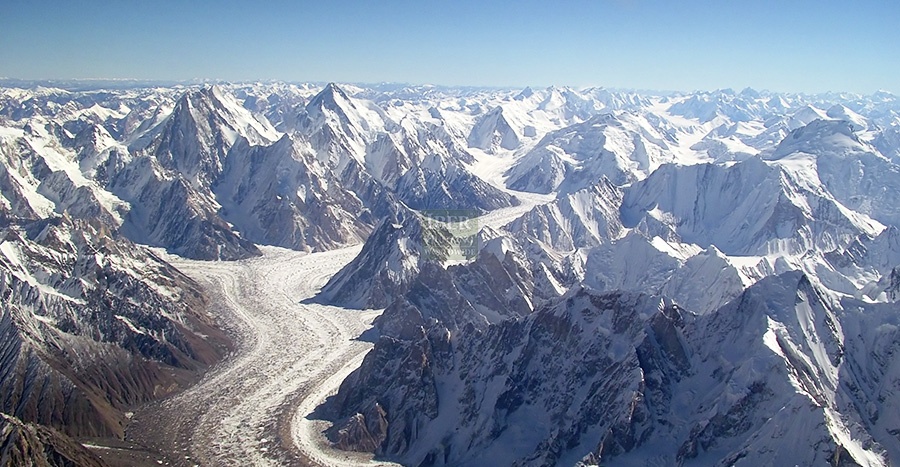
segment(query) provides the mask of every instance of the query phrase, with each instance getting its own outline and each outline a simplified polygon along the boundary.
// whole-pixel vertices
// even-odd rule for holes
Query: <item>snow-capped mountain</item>
[[[623,195],[621,189],[604,177],[597,184],[559,198],[555,202],[537,206],[505,227],[507,231],[533,238],[554,249],[564,252],[593,247],[619,238],[626,231],[620,220],[619,210]]]
[[[59,162],[48,169],[65,173],[30,181],[50,200],[74,215],[106,217],[133,240],[197,259],[239,259],[260,254],[254,242],[305,250],[319,250],[363,241],[382,216],[396,214],[400,202],[416,209],[475,209],[483,212],[516,204],[517,199],[471,173],[464,164],[474,161],[459,144],[458,130],[443,130],[442,120],[394,122],[372,102],[354,98],[332,83],[303,101],[306,88],[276,88],[270,95],[286,96],[280,106],[295,103],[293,123],[286,120],[287,109],[279,110],[284,134],[274,129],[265,116],[242,107],[229,91],[219,85],[188,90],[176,99],[168,92],[162,94],[155,112],[146,110],[147,96],[102,100],[93,95],[79,110],[78,97],[66,92],[44,94],[57,100],[70,99],[62,116],[53,113],[53,99],[11,126],[3,144],[7,160],[41,157]],[[249,93],[264,93],[258,88],[240,90],[246,102],[265,112],[269,108],[251,99]],[[24,91],[9,94],[29,102],[36,99]],[[128,108],[129,103],[141,106],[137,111]]]
[[[768,159],[781,161],[784,165],[810,177],[817,177],[829,192],[846,207],[871,217],[885,224],[897,225],[900,221],[900,165],[881,154],[873,147],[862,141],[854,129],[854,123],[847,121],[816,120],[811,123],[790,133]]]
[[[738,93],[730,89],[720,90],[709,92],[699,92],[688,96],[672,104],[669,110],[672,114],[696,120],[702,124],[718,119],[726,119],[733,122],[742,122],[765,119],[775,112],[781,112],[791,108],[796,100],[796,96],[775,96],[767,97],[752,89],[748,88]]]
[[[264,120],[255,118],[250,112],[241,106],[230,96],[226,95],[217,85],[199,90],[188,92],[178,100],[171,114],[147,147],[142,149],[153,156],[163,168],[180,174],[194,186],[208,185],[221,174],[225,156],[238,137],[242,137],[255,145],[266,145],[278,139],[278,133]]]
[[[314,252],[363,243],[358,255],[326,283],[316,301],[352,308],[379,308],[376,346],[323,409],[336,423],[327,435],[342,449],[363,450],[407,464],[613,465],[799,464],[890,465],[898,460],[896,328],[900,310],[900,137],[900,100],[889,94],[782,94],[748,89],[661,95],[592,88],[503,90],[404,85],[225,84],[115,89],[0,88],[0,284],[5,296],[0,384],[11,397],[1,409],[19,432],[33,422],[60,427],[70,434],[120,435],[125,408],[176,390],[184,374],[215,362],[227,340],[214,327],[197,287],[140,243],[194,259],[237,260],[260,255],[262,244]],[[461,216],[482,230],[461,232],[439,220],[441,212]]]
[[[654,231],[656,225],[667,231],[671,228],[682,241],[704,247],[714,245],[727,254],[743,256],[777,253],[799,253],[814,249],[829,251],[850,241],[861,233],[876,235],[882,227],[866,216],[847,209],[818,186],[806,184],[810,180],[797,177],[778,166],[768,165],[757,157],[731,166],[704,164],[688,166],[667,165],[662,167],[645,180],[633,184],[626,190],[621,210],[625,225],[666,237],[663,233]]]
[[[873,139],[872,143],[878,150],[881,154],[890,159],[895,163],[900,162],[900,149],[900,123],[896,123],[877,132]]]
[[[399,462],[420,465],[475,465],[487,459],[500,464],[531,465],[594,463],[707,465],[782,461],[804,464],[823,462],[887,465],[900,454],[877,404],[894,399],[873,388],[893,378],[894,359],[878,360],[878,370],[868,370],[870,356],[888,352],[892,323],[871,334],[855,331],[874,322],[893,323],[896,317],[898,244],[889,200],[897,177],[891,161],[870,143],[879,131],[846,100],[827,105],[805,96],[782,96],[746,91],[710,99],[676,98],[647,104],[644,113],[608,113],[550,132],[523,152],[523,140],[503,147],[512,121],[496,108],[476,123],[482,150],[512,158],[507,183],[514,188],[558,195],[555,201],[534,208],[499,231],[483,230],[481,253],[464,265],[422,267],[376,322],[382,336],[359,370],[349,377],[327,407],[336,423],[330,437],[344,449],[369,451]],[[624,130],[625,137],[610,138],[608,127]],[[633,142],[610,151],[608,140]],[[648,144],[658,149],[647,158]]]
[[[357,195],[346,189],[340,181],[317,160],[310,150],[297,143],[287,134],[270,146],[253,146],[245,139],[239,140],[232,148],[221,174],[212,188],[220,205],[219,215],[241,232],[242,237],[257,243],[280,246],[299,250],[326,249],[335,246],[362,242],[368,235],[376,219]]]
[[[581,123],[548,133],[532,150],[517,161],[507,173],[509,187],[517,190],[541,193],[560,192],[567,193],[588,187],[604,176],[619,186],[643,178],[663,163],[671,162],[674,158],[664,138],[642,116],[626,113],[599,115]]]
[[[370,235],[358,256],[331,279],[323,288],[321,297],[324,301],[350,307],[365,308],[380,308],[386,306],[396,297],[404,295],[425,264],[445,261],[451,246],[451,233],[437,225],[430,225],[414,213],[408,212],[396,219],[385,219]]]
[[[358,439],[376,440],[376,452],[408,464],[481,465],[485,463],[534,465],[608,462],[624,465],[644,465],[648,462],[685,465],[734,464],[787,460],[806,465],[840,459],[864,465],[882,465],[899,454],[893,418],[878,417],[895,409],[884,407],[877,386],[897,379],[896,363],[873,363],[870,355],[884,355],[896,346],[891,326],[860,334],[865,322],[897,315],[878,306],[837,302],[797,272],[764,280],[716,312],[699,317],[660,297],[576,288],[556,302],[522,319],[505,321],[477,331],[451,333],[437,322],[410,339],[383,337],[359,370],[348,378],[331,404],[338,413],[351,417],[336,435],[346,448],[359,448]]]
[[[308,137],[320,160],[340,172],[351,160],[363,164],[368,141],[375,139],[376,135],[385,131],[386,117],[377,107],[366,101],[357,101],[349,97],[340,87],[330,82],[324,89],[311,99],[300,114],[298,126],[298,130]]]
[[[346,172],[349,167],[359,165],[406,205],[415,209],[478,209],[487,211],[516,204],[515,198],[471,174],[462,163],[471,162],[471,158],[455,139],[446,132],[439,112],[429,113],[429,118],[417,123],[407,119],[397,123],[390,119],[386,112],[372,102],[349,97],[339,86],[331,83],[311,100],[300,115],[298,132],[306,137],[319,160],[339,174]]]
[[[497,153],[506,150],[515,150],[541,138],[548,132],[585,121],[598,114],[620,110],[639,108],[648,102],[631,93],[615,92],[600,88],[596,88],[579,91],[569,88],[550,87],[545,89],[534,90],[528,87],[512,96],[506,96],[487,111],[477,116],[467,138],[469,147],[480,149],[489,153]]]
[[[514,150],[520,146],[522,137],[537,135],[534,127],[525,125],[504,114],[504,107],[498,106],[481,117],[473,128],[468,138],[468,146],[490,151],[498,149]]]

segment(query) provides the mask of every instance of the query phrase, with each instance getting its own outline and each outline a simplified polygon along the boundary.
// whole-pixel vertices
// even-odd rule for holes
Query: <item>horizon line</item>
[[[20,78],[0,76],[0,86],[9,87],[9,83],[29,84],[33,87],[45,84],[110,84],[159,85],[193,85],[216,84],[239,85],[266,84],[284,84],[299,85],[308,84],[324,86],[331,83],[355,86],[371,89],[381,86],[432,87],[449,89],[511,91],[515,90],[565,88],[578,90],[603,89],[614,91],[663,96],[682,94],[713,93],[729,92],[739,94],[748,90],[761,93],[780,95],[790,95],[813,96],[850,94],[860,96],[872,96],[881,94],[898,95],[891,90],[881,89],[868,93],[842,90],[830,90],[817,92],[805,91],[778,91],[765,88],[759,89],[749,86],[737,90],[732,87],[721,87],[714,89],[705,89],[699,88],[691,90],[630,88],[629,87],[594,85],[580,86],[561,84],[513,86],[505,85],[468,85],[387,81],[373,82],[357,81],[313,80],[289,80],[272,78],[260,79],[247,79],[233,80],[218,78],[165,79],[149,78],[105,78],[101,77],[83,78]],[[91,89],[68,89],[56,86],[67,91],[86,91]],[[99,87],[92,90],[104,89]]]

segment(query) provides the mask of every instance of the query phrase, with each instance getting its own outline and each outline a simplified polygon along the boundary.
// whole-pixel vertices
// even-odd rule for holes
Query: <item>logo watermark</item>
[[[443,261],[467,261],[475,258],[480,248],[477,234],[481,227],[478,217],[483,213],[479,210],[465,209],[429,209],[420,211],[422,224],[427,231],[438,232],[443,230],[450,234],[449,238],[442,235],[425,235],[423,240],[427,255],[432,259]]]

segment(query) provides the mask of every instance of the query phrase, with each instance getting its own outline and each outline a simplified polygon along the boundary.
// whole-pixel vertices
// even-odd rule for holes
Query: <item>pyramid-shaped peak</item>
[[[335,104],[341,100],[349,100],[348,96],[337,84],[332,82],[327,84],[310,102],[311,105],[325,105],[330,106]]]
[[[344,94],[344,92],[337,84],[333,82],[329,82],[323,89],[323,92],[327,92]]]
[[[183,111],[191,107],[204,107],[213,108],[221,106],[221,103],[228,99],[227,93],[218,85],[205,85],[203,87],[189,90],[184,93],[176,104],[175,111]]]
[[[206,84],[201,88],[201,92],[211,95],[221,95],[224,91],[219,84]]]
[[[200,87],[188,89],[182,96],[182,98],[194,99],[201,98],[220,98],[228,94],[220,85],[214,84],[206,84]]]
[[[240,104],[227,90],[215,85],[187,90],[177,102],[169,119],[170,137],[180,134],[179,138],[199,132],[205,140],[212,141],[216,133],[224,131],[225,140],[230,147],[237,135],[245,137],[253,144],[263,144],[278,140],[279,134],[264,117],[258,118]],[[185,122],[194,122],[185,126]]]
[[[186,91],[175,105],[175,113],[187,111],[189,108],[202,109],[216,113],[223,117],[230,119],[239,118],[247,118],[249,112],[240,105],[230,92],[218,85],[213,84]]]
[[[316,113],[326,109],[344,114],[353,111],[355,106],[349,96],[336,83],[328,83],[321,91],[310,100],[306,107],[307,111],[311,113]]]
[[[514,97],[514,100],[518,100],[520,101],[531,97],[535,94],[534,93],[533,89],[530,87],[526,87],[519,93]]]

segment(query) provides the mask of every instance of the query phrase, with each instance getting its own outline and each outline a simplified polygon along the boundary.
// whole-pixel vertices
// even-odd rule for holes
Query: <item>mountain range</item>
[[[480,89],[427,86],[240,83],[215,85],[66,90],[36,86],[0,88],[0,289],[4,298],[0,363],[3,421],[23,436],[17,457],[45,441],[64,456],[87,455],[63,442],[66,436],[123,436],[131,408],[178,390],[224,356],[234,344],[199,286],[166,262],[163,252],[197,260],[228,261],[258,257],[269,247],[319,252],[362,243],[360,254],[330,279],[315,300],[334,306],[381,309],[374,348],[323,407],[334,424],[328,435],[342,449],[366,451],[406,465],[672,465],[798,464],[885,465],[900,462],[900,367],[895,359],[900,304],[900,100],[887,93],[814,95],[725,90],[661,95],[598,88]],[[440,220],[449,213],[465,219],[466,228]],[[463,258],[454,253],[461,241],[476,248]]]

